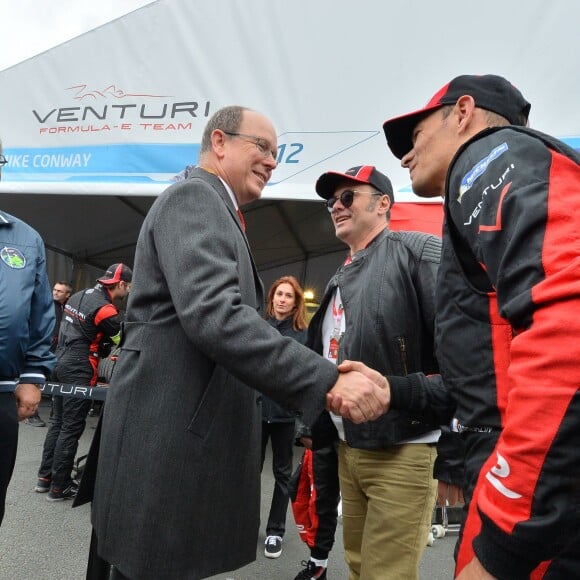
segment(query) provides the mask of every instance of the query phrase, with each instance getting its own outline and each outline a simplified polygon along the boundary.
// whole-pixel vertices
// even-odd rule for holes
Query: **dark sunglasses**
[[[344,190],[338,198],[332,197],[324,202],[329,212],[333,212],[332,211],[335,204],[339,199],[344,208],[350,208],[352,205],[356,194],[362,194],[367,193],[373,196],[380,196],[385,195],[379,192],[373,192],[354,190],[346,189],[348,190]]]

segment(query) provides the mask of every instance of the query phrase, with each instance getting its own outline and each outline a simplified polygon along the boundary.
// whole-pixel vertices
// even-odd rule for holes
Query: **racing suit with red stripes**
[[[315,559],[326,560],[334,544],[340,498],[338,471],[338,441],[334,441],[329,445],[313,449],[305,449],[299,467],[293,474],[289,488],[293,514],[300,538],[310,547],[310,556]],[[298,429],[304,429],[310,433],[308,428],[299,423]]]
[[[457,401],[456,420],[465,447],[466,493],[466,517],[457,551],[457,574],[475,555],[490,573],[500,579],[539,578],[580,578],[580,280],[580,156],[565,144],[531,129],[505,127],[486,130],[465,144],[457,153],[447,175],[443,251],[438,277],[437,352],[442,376]]]
[[[59,332],[55,377],[58,382],[85,385],[96,385],[99,348],[103,339],[109,337],[118,342],[121,321],[118,310],[111,300],[109,292],[102,284],[97,285],[74,294],[65,305]],[[54,396],[53,401],[53,412],[43,448],[42,462],[37,477],[50,479],[52,488],[61,492],[71,484],[71,473],[79,441],[86,424],[86,418],[91,405],[91,400],[68,397]]]
[[[56,372],[65,368],[68,374],[82,375],[84,383],[94,385],[97,379],[97,371],[99,351],[102,340],[109,337],[114,341],[120,331],[120,319],[117,307],[113,304],[108,290],[102,284],[98,284],[94,287],[86,289],[73,295],[65,304],[59,334],[57,353],[58,362]]]

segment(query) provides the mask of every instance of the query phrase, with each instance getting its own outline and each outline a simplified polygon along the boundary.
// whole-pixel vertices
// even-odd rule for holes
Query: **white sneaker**
[[[278,558],[282,553],[282,537],[278,536],[267,536],[265,543],[265,549],[264,553],[266,558]]]

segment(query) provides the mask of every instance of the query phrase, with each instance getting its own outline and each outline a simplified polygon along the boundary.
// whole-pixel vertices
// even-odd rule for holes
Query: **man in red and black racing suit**
[[[477,137],[450,168],[447,191],[460,193],[447,198],[448,223],[444,231],[444,252],[449,251],[450,259],[443,261],[439,275],[437,345],[441,371],[458,404],[455,416],[465,450],[465,497],[471,499],[458,555],[458,571],[473,558],[472,542],[479,559],[505,570],[500,577],[515,579],[528,576],[537,563],[557,553],[578,531],[580,444],[578,431],[580,427],[580,225],[572,217],[580,215],[580,169],[558,144],[534,133],[512,130],[492,130]],[[580,543],[577,538],[567,557],[553,563],[546,578],[580,578]],[[478,161],[505,146],[506,150],[472,192],[461,193],[463,179]],[[520,159],[527,154],[530,164],[524,168]],[[568,195],[556,193],[558,187],[568,188]],[[533,576],[542,578],[545,564]]]
[[[446,217],[437,292],[437,352],[441,375],[457,400],[455,421],[465,449],[465,480],[466,517],[456,553],[458,578],[497,578],[509,580],[528,578],[580,579],[580,165],[580,156],[564,143],[522,126],[495,125],[526,125],[529,106],[521,94],[503,78],[489,75],[457,77],[437,93],[423,110],[387,121],[383,126],[391,149],[410,171],[414,192],[422,196],[444,194]]]
[[[83,290],[73,295],[64,306],[58,341],[55,377],[58,382],[81,385],[96,385],[99,349],[102,340],[109,337],[114,344],[119,343],[121,322],[118,309],[112,301],[126,297],[130,289],[132,272],[125,264],[111,265],[94,287]],[[70,477],[79,440],[85,428],[87,415],[91,405],[91,399],[53,396],[53,412],[43,448],[42,460],[35,489],[38,493],[47,492],[47,501],[59,501],[75,498],[76,489]]]

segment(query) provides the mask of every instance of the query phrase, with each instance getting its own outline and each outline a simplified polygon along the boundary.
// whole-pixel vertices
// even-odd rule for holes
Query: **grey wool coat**
[[[255,560],[259,522],[260,488],[260,411],[255,388],[288,408],[302,412],[304,421],[311,424],[324,408],[325,394],[337,380],[337,368],[294,340],[281,335],[261,317],[263,290],[246,238],[229,195],[219,178],[198,168],[188,180],[171,186],[156,200],[144,222],[137,245],[132,291],[129,300],[122,348],[107,395],[92,510],[92,521],[99,543],[99,555],[116,566],[125,575],[134,580],[195,580],[238,568]]]

